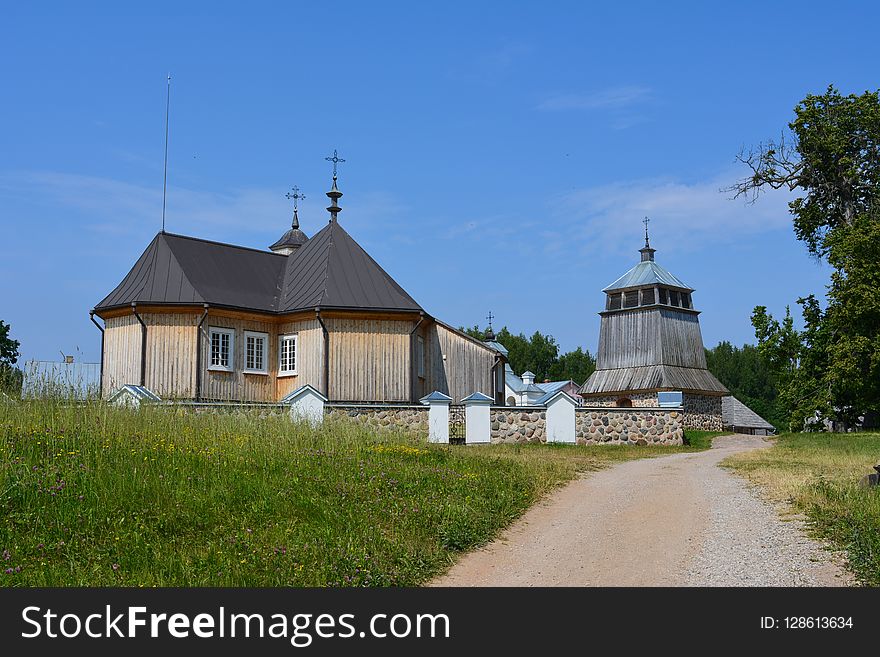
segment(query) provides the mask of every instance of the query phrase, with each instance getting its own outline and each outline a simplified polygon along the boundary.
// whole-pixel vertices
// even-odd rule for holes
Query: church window
[[[681,304],[683,308],[691,309],[691,301],[690,294],[682,292],[681,295]]]
[[[642,294],[641,305],[653,305],[655,302],[655,293],[654,288],[642,289]]]
[[[234,337],[234,330],[225,328],[209,327],[209,339],[210,353],[209,370],[222,371],[233,371]]]
[[[264,374],[268,373],[267,360],[268,333],[245,331],[245,362],[244,371],[247,373],[255,373]]]
[[[624,304],[624,308],[630,308],[638,306],[639,302],[639,293],[638,289],[633,291],[629,291],[625,293]]]
[[[622,299],[620,293],[608,294],[608,310],[619,310],[621,307],[621,303]]]
[[[660,288],[659,291],[660,300],[659,303],[665,305],[669,304],[668,294],[668,290],[665,288]]]
[[[670,290],[670,305],[676,306],[680,306],[679,292],[675,290]]]
[[[424,338],[421,336],[417,336],[416,349],[417,376],[420,378],[425,378],[425,347]]]
[[[281,335],[279,341],[279,366],[278,370],[279,376],[286,375],[293,375],[297,374],[297,364],[296,360],[297,354],[297,334]]]

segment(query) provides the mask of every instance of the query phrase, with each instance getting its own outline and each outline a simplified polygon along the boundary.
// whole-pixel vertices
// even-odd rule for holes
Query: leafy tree
[[[536,381],[570,379],[579,384],[583,383],[595,369],[595,361],[591,354],[579,347],[576,350],[559,355],[559,348],[555,338],[537,331],[529,338],[522,333],[514,334],[505,326],[496,333],[495,339],[508,350],[508,361],[515,372],[522,373],[529,370],[535,374]],[[475,326],[470,328],[459,328],[464,332],[473,337],[482,341],[486,340],[487,331]]]
[[[569,379],[581,386],[596,369],[596,363],[594,357],[588,352],[579,347],[574,350],[561,355],[558,360],[550,369],[550,373],[549,377],[553,380],[564,380]]]
[[[788,428],[789,420],[779,401],[775,375],[755,346],[746,344],[739,348],[724,340],[712,349],[706,349],[707,365],[710,371],[730,390],[732,394],[765,419],[779,429]]]
[[[826,260],[833,268],[824,311],[813,296],[799,299],[806,327],[797,337],[798,347],[792,351],[792,332],[775,322],[762,306],[756,308],[753,318],[760,349],[779,376],[780,397],[792,417],[793,426],[816,411],[851,424],[865,411],[880,408],[880,266],[880,136],[880,92],[843,96],[832,86],[823,95],[808,95],[796,108],[789,135],[761,145],[738,158],[751,169],[751,174],[731,189],[754,200],[767,187],[801,192],[789,205],[796,235],[812,255]]]
[[[20,355],[19,350],[20,342],[11,338],[9,334],[11,329],[10,325],[0,319],[0,389],[11,391],[20,390],[21,384],[21,372],[15,366]]]

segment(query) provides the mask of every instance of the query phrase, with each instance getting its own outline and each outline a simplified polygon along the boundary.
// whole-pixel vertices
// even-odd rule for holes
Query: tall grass
[[[351,422],[328,422],[318,429],[283,418],[204,414],[146,407],[134,412],[97,403],[71,404],[49,401],[0,403],[0,551],[0,585],[53,586],[361,586],[416,585],[445,570],[458,553],[488,541],[549,489],[581,472],[619,460],[671,453],[672,448],[501,446],[482,448],[439,446],[396,432],[377,433]]]
[[[874,586],[880,585],[880,487],[866,488],[860,486],[859,481],[865,475],[873,473],[872,466],[880,460],[880,434],[823,434],[789,434],[781,436],[772,448],[739,454],[726,459],[722,463],[762,486],[772,499],[788,502],[806,515],[815,534],[847,553],[849,566],[862,583]]]

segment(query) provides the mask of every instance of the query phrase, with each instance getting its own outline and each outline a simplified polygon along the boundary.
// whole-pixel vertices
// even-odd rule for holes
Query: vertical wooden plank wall
[[[102,396],[106,397],[123,385],[131,384],[138,385],[140,381],[141,343],[141,327],[134,316],[128,315],[108,318],[105,322],[104,349],[104,371],[102,391]]]
[[[492,397],[492,368],[495,361],[495,354],[493,350],[453,331],[440,324],[433,323],[429,330],[426,345],[429,360],[426,370],[428,392],[437,390],[452,397],[456,402],[477,391]]]
[[[195,396],[196,327],[201,315],[186,313],[176,313],[160,314],[150,313],[142,316],[147,327],[146,387],[164,399],[172,399],[176,398],[191,399]]]
[[[270,364],[273,373],[277,372],[278,364],[277,350],[278,346],[278,336],[297,333],[297,375],[277,378],[275,400],[280,400],[286,395],[307,384],[323,392],[323,332],[316,318],[294,322],[287,322],[280,324],[274,338],[275,357]]]
[[[410,347],[409,334],[413,326],[411,321],[329,318],[324,320],[330,334],[330,349],[330,396],[332,400],[347,401],[366,401],[405,402],[410,400]]]
[[[685,367],[705,368],[706,364],[698,319],[696,314],[667,309],[654,308],[645,310],[635,310],[605,315],[601,319],[600,341],[597,359],[597,369],[612,369],[664,364]]]
[[[274,372],[277,368],[278,349],[276,325],[272,323],[214,315],[209,313],[203,324],[202,347],[202,398],[208,400],[219,400],[265,402],[276,401]],[[226,372],[209,370],[210,360],[209,330],[211,326],[235,329],[234,348],[234,371]],[[248,374],[243,372],[245,341],[244,331],[255,331],[268,333],[268,374]]]

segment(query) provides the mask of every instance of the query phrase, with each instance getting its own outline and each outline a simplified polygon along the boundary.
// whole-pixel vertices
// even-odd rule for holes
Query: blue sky
[[[733,159],[741,147],[780,134],[799,99],[833,83],[846,93],[878,88],[878,9],[869,3],[741,2],[735,7],[718,3],[203,3],[32,3],[5,3],[0,33],[4,78],[0,94],[0,318],[11,323],[25,358],[53,359],[78,350],[87,361],[99,359],[99,336],[87,312],[118,283],[160,227],[166,72],[172,75],[167,230],[264,249],[289,227],[290,205],[283,195],[295,183],[307,194],[300,211],[302,227],[311,236],[325,224],[330,170],[323,158],[336,148],[347,161],[340,169],[341,223],[430,313],[454,325],[482,323],[488,310],[514,331],[551,333],[565,350],[581,345],[595,352],[603,287],[636,263],[647,213],[658,261],[694,288],[706,344],[754,341],[748,315],[757,303],[779,313],[799,296],[823,292],[829,269],[811,259],[793,236],[784,194],[766,195],[750,206],[718,190],[744,174]]]

